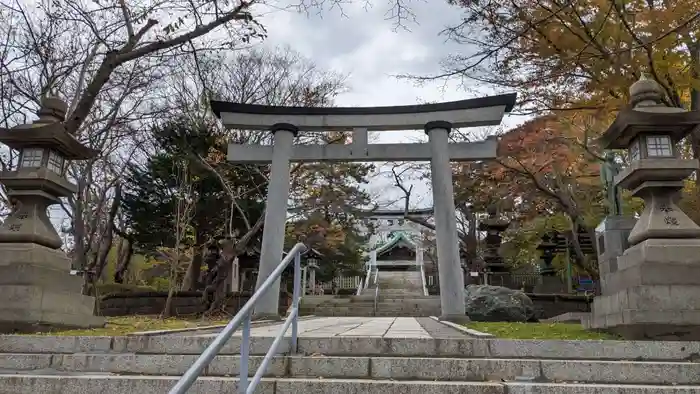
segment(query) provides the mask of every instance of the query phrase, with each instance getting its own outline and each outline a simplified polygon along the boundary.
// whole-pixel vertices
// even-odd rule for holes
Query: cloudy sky
[[[396,28],[395,19],[390,18],[390,5],[382,0],[375,0],[373,6],[365,8],[362,1],[344,5],[342,11],[338,9],[327,10],[321,14],[303,14],[287,11],[273,11],[263,16],[262,21],[268,30],[268,38],[264,45],[273,46],[281,45],[288,46],[312,60],[322,68],[348,75],[348,92],[338,97],[337,106],[382,106],[458,100],[495,93],[487,90],[468,91],[457,81],[436,83],[419,86],[410,81],[397,79],[395,75],[430,75],[440,71],[440,60],[450,53],[463,52],[469,48],[449,42],[439,34],[446,26],[460,22],[460,9],[448,5],[446,0],[433,0],[429,3],[421,0],[408,0],[417,20],[405,22],[407,29]],[[379,142],[407,142],[425,138],[423,131],[410,132],[385,132],[377,136]],[[387,180],[375,179],[371,182],[370,190],[381,193],[388,202],[402,195],[401,191],[392,187]],[[412,202],[416,205],[426,206],[431,204],[430,191],[423,180],[422,185],[415,185],[421,197]],[[504,126],[510,128],[524,119],[509,117],[504,120]],[[483,135],[484,129],[478,131],[479,135]]]

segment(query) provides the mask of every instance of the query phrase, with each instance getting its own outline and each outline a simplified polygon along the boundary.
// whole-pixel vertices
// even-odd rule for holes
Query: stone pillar
[[[289,166],[293,147],[293,142],[298,130],[293,124],[274,124],[271,129],[274,136],[273,154],[268,187],[267,199],[258,277],[256,284],[256,291],[278,265],[282,259],[287,213],[287,206],[290,188],[290,170]],[[257,318],[279,318],[278,308],[279,304],[280,282],[278,279],[269,290],[260,299],[253,314]]]
[[[441,319],[460,321],[468,320],[465,307],[464,279],[461,273],[459,250],[459,243],[456,220],[456,213],[453,195],[452,171],[449,156],[449,136],[452,126],[449,122],[435,121],[425,124],[425,130],[428,135],[431,152],[431,175],[436,228],[438,264],[441,302]]]
[[[247,276],[248,271],[244,270],[243,269],[240,273],[240,286],[239,291],[246,291]]]
[[[307,283],[307,272],[308,270],[306,266],[305,266],[303,267],[302,268],[301,289],[301,293],[302,295],[306,295],[308,294]]]
[[[230,286],[230,291],[233,292],[238,292],[240,289],[240,274],[239,261],[236,257],[232,263],[232,268],[230,278],[231,281]]]
[[[316,271],[314,266],[310,266],[308,267],[309,271],[309,289],[311,290],[311,294],[315,296],[316,288],[316,276],[315,278]]]

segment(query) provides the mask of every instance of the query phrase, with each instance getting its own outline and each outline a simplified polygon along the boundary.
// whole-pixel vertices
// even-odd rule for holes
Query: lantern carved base
[[[70,261],[63,252],[35,244],[0,244],[0,319],[0,333],[33,332],[54,328],[86,328],[103,327],[105,319],[94,315],[94,297],[81,295],[82,277],[69,275]]]
[[[589,323],[591,329],[601,329],[617,333],[628,339],[691,340],[700,340],[700,239],[649,239],[626,250],[624,254],[618,258],[617,271],[609,273],[606,277],[606,294],[595,298]]]
[[[630,234],[629,239],[630,244],[636,244],[647,239],[700,239],[700,227],[691,220],[675,203],[678,194],[677,189],[662,187],[647,187],[635,195],[644,198],[645,207]],[[671,182],[646,182],[642,186],[649,184],[667,184]],[[682,186],[683,182],[678,182],[679,189]]]

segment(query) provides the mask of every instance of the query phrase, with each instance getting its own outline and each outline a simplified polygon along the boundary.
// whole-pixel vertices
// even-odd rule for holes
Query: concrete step
[[[416,381],[361,380],[320,379],[264,379],[256,389],[256,394],[323,394],[332,393],[355,394],[533,394],[691,394],[697,394],[700,386],[663,386],[602,384],[598,385],[512,382],[450,382]],[[166,393],[175,383],[178,377],[146,376],[89,375],[62,376],[48,375],[6,375],[0,375],[0,385],[3,393],[22,394],[35,394],[40,393],[63,394],[105,393],[116,394],[151,393]],[[204,377],[197,380],[187,394],[237,393],[237,379],[224,377]]]
[[[321,317],[336,316],[369,317],[367,316],[394,317],[427,317],[439,315],[440,310],[431,308],[383,308],[379,307],[376,311],[372,308],[342,308],[321,307],[309,309],[301,309],[301,315],[312,315]]]
[[[435,312],[424,312],[408,311],[404,312],[398,311],[389,311],[385,312],[380,310],[376,312],[371,311],[367,312],[347,311],[331,311],[333,310],[326,311],[322,310],[320,311],[302,312],[301,316],[312,315],[320,317],[427,317],[434,316]]]
[[[301,354],[320,354],[331,356],[437,357],[500,358],[595,360],[670,361],[681,362],[689,361],[700,362],[700,342],[660,341],[617,341],[597,340],[583,341],[561,340],[517,340],[464,338],[460,339],[355,337],[315,337],[301,336],[298,342],[298,349]],[[81,337],[57,336],[0,335],[0,353],[49,353],[62,354],[85,353],[200,354],[214,339],[214,334],[198,336],[136,336],[114,337],[85,336]],[[250,355],[264,355],[273,343],[274,337],[252,337],[250,347]],[[233,336],[220,351],[220,355],[235,355],[240,353],[241,336]],[[289,353],[290,339],[280,342],[279,353]]]
[[[279,356],[274,358],[264,377],[404,380],[467,381],[507,381],[525,378],[540,382],[565,382],[639,384],[700,384],[700,363],[686,362],[648,362],[626,361],[502,359],[470,358],[345,357],[300,356]],[[198,355],[152,354],[0,354],[0,371],[26,374],[33,372],[45,374],[82,373],[98,373],[181,376],[196,359]],[[239,375],[240,356],[217,356],[206,369],[203,375],[226,377]],[[250,376],[254,375],[262,361],[263,356],[253,356],[250,360]]]
[[[377,309],[387,311],[396,310],[394,311],[430,310],[440,312],[439,307],[423,305],[380,304],[377,304]],[[347,311],[368,310],[370,311],[374,310],[374,305],[341,306],[322,305],[312,308],[300,308],[303,310],[313,311],[314,310],[330,310]]]

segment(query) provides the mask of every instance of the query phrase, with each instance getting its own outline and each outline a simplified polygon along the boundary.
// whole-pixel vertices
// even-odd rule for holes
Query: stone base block
[[[56,328],[92,328],[105,326],[105,318],[93,315],[94,307],[94,298],[77,293],[57,292],[37,286],[17,285],[1,285],[0,290],[0,333],[33,332],[50,330]]]
[[[614,295],[622,289],[638,286],[657,285],[691,285],[700,286],[700,239],[650,239],[627,249],[623,255],[618,258],[618,271],[602,276],[606,284],[604,295]]]
[[[94,316],[95,301],[93,297],[81,295],[81,278],[71,276],[67,270],[60,270],[36,264],[13,263],[0,265],[0,333],[27,332],[44,331],[53,328],[91,328],[104,326],[105,321],[103,317]]]
[[[71,261],[62,250],[52,249],[41,245],[29,243],[0,243],[0,266],[19,263],[33,263],[63,271],[67,274],[71,268]]]
[[[641,340],[647,339],[660,340],[700,340],[700,286],[666,285],[654,285],[652,286],[638,286],[622,290],[612,295],[605,295],[599,296],[594,299],[590,323],[590,328],[614,332],[628,339]]]
[[[618,259],[618,271],[604,275],[606,292],[594,299],[590,323],[591,328],[612,331],[631,339],[700,340],[700,239],[649,239],[629,248]]]

